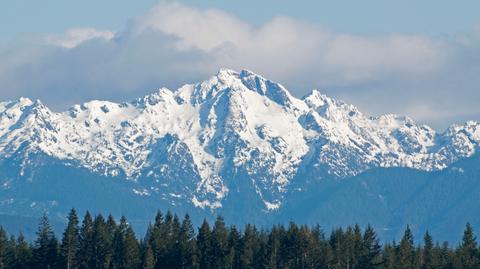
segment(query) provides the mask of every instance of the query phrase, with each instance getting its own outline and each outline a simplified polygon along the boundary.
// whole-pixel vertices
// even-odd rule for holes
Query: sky
[[[403,114],[441,130],[454,123],[480,119],[480,15],[480,2],[476,0],[450,1],[437,0],[411,1],[376,0],[300,1],[267,0],[259,1],[165,1],[147,0],[127,1],[109,0],[97,1],[89,0],[77,1],[49,0],[37,1],[18,0],[0,2],[0,100],[15,99],[23,96],[40,100],[56,110],[63,110],[74,104],[93,99],[124,101],[147,94],[163,86],[174,89],[184,84],[203,80],[213,75],[221,68],[248,69],[286,86],[295,96],[300,97],[314,89],[358,106],[365,114],[373,116],[388,113]]]

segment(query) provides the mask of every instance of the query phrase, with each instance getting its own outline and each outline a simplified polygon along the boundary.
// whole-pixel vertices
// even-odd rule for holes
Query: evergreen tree
[[[139,267],[141,263],[141,257],[139,244],[135,236],[133,229],[129,226],[125,217],[123,216],[120,221],[120,223],[115,233],[113,241],[113,248],[112,267],[116,269],[133,269]]]
[[[79,247],[79,230],[78,226],[79,222],[75,209],[71,209],[71,210],[68,216],[68,223],[63,235],[61,246],[61,264],[62,268],[70,269],[74,269],[78,268],[77,263],[77,255]]]
[[[168,223],[168,242],[167,246],[168,252],[167,265],[171,268],[177,268],[181,267],[181,255],[180,234],[181,226],[180,221],[177,215],[174,215]],[[166,218],[167,220],[168,216],[172,214],[168,211]]]
[[[92,268],[109,268],[111,263],[112,255],[110,236],[107,227],[105,220],[101,214],[100,214],[95,217],[93,224],[93,232],[92,241],[93,247]]]
[[[123,254],[122,252],[123,260],[123,266],[120,268],[127,269],[133,269],[138,268],[141,263],[140,254],[140,250],[139,245],[134,232],[132,228],[129,225],[128,227],[125,234],[123,246]]]
[[[312,237],[310,260],[309,264],[309,268],[328,268],[329,263],[331,258],[331,250],[329,245],[325,238],[324,234],[319,225],[317,224],[312,230]]]
[[[93,259],[95,250],[94,249],[94,233],[93,220],[89,212],[87,211],[82,222],[82,225],[80,229],[79,238],[79,248],[78,252],[77,259],[78,268],[87,269],[94,268],[94,261]]]
[[[434,251],[433,240],[431,236],[428,231],[425,233],[424,240],[424,244],[423,253],[422,258],[423,256],[422,268],[425,269],[431,269],[435,268],[434,259]]]
[[[208,269],[215,268],[212,266],[212,262],[211,258],[213,254],[212,251],[212,241],[210,227],[207,221],[205,219],[199,229],[199,231],[197,237],[197,241],[199,257],[199,265],[201,269]]]
[[[124,247],[125,241],[124,243],[126,233],[128,226],[126,218],[123,215],[122,217],[119,224],[114,233],[112,247],[113,245],[112,262],[112,268],[115,269],[122,269],[124,265]]]
[[[198,268],[197,248],[195,236],[195,232],[191,221],[188,214],[184,217],[179,234],[178,242],[179,256],[178,258],[179,262],[179,268],[185,269],[188,268]]]
[[[387,269],[395,269],[397,268],[397,264],[396,260],[397,258],[396,251],[397,247],[394,241],[392,244],[386,244],[383,249],[382,268]]]
[[[0,225],[0,269],[6,268],[7,264],[7,252],[8,238],[7,233]]]
[[[228,230],[226,229],[224,219],[220,216],[218,216],[213,227],[211,235],[211,241],[212,247],[211,252],[212,256],[211,257],[212,267],[220,269],[227,268],[231,268],[228,259],[229,248],[228,245]]]
[[[79,229],[76,211],[72,209],[68,217],[68,223],[64,231],[60,247],[50,226],[46,214],[42,218],[33,244],[29,245],[21,233],[16,240],[0,227],[0,269],[52,268],[64,268],[153,269],[157,268],[206,269],[220,268],[237,269],[257,268],[261,269],[286,268],[305,268],[334,269],[338,268],[359,269],[379,268],[384,269],[433,269],[480,268],[479,248],[471,225],[467,223],[461,244],[454,250],[446,243],[433,245],[433,239],[428,231],[424,234],[424,245],[415,248],[411,229],[407,226],[400,244],[387,244],[382,248],[373,228],[368,225],[364,233],[358,225],[334,229],[327,241],[319,226],[310,227],[305,225],[299,226],[291,222],[287,230],[283,225],[273,226],[271,230],[257,230],[254,225],[247,224],[242,234],[233,226],[227,228],[222,217],[217,218],[212,230],[205,219],[196,234],[188,214],[181,223],[177,216],[168,212],[164,219],[159,211],[153,225],[150,225],[144,239],[139,241],[125,217],[121,218],[118,227],[111,215],[106,221],[101,215],[97,215],[93,221],[88,211]]]
[[[167,248],[167,240],[166,236],[167,236],[162,214],[159,210],[156,215],[155,220],[153,227],[149,231],[147,239],[152,250],[154,256],[155,264],[155,268],[159,268],[166,267],[162,264],[166,260]]]
[[[21,232],[17,239],[15,255],[16,259],[14,267],[16,269],[26,269],[31,268],[32,256],[31,248],[30,247],[22,233]]]
[[[360,258],[360,268],[370,269],[377,268],[382,264],[381,251],[381,247],[379,241],[375,232],[373,228],[369,225],[368,225],[363,235],[361,251]]]
[[[436,268],[453,268],[452,254],[449,248],[448,243],[449,242],[443,242],[441,249],[439,246],[438,250],[437,261],[438,259],[438,264]]]
[[[240,233],[235,226],[231,226],[230,228],[228,241],[229,249],[229,259],[231,262],[231,268],[241,268],[241,262],[240,258],[241,254],[241,235]]]
[[[477,247],[476,238],[474,234],[472,226],[467,222],[466,226],[460,247],[458,248],[457,253],[458,261],[461,268],[468,269],[479,268],[480,266]]]
[[[258,243],[256,239],[257,237],[257,232],[254,226],[247,224],[242,238],[241,241],[241,246],[240,263],[241,268],[249,269],[254,268],[254,258],[256,250],[255,248]]]
[[[147,242],[145,246],[145,248],[143,252],[142,265],[142,269],[154,269],[155,267],[155,259],[153,251],[149,243]]]
[[[409,226],[407,225],[406,229],[398,247],[398,253],[396,256],[396,260],[398,265],[398,269],[409,269],[414,268],[415,264],[415,251],[412,232],[411,231]]]
[[[57,259],[58,245],[57,240],[49,223],[48,218],[46,212],[42,217],[39,225],[37,233],[37,237],[34,243],[32,254],[33,256],[33,267],[41,269],[51,269],[55,268],[55,263]]]
[[[16,241],[13,235],[8,240],[7,236],[8,238],[7,232],[0,227],[0,268],[4,268],[6,269],[11,268],[15,265],[16,255],[15,251],[16,245]]]

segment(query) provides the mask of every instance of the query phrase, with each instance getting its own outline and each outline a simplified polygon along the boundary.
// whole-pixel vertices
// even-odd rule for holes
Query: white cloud
[[[443,127],[442,121],[463,120],[467,117],[480,117],[480,112],[472,102],[480,99],[480,77],[480,41],[478,28],[451,39],[411,34],[401,34],[365,35],[333,32],[320,26],[282,16],[273,18],[261,26],[254,26],[221,10],[199,9],[174,2],[163,2],[131,21],[124,30],[116,33],[109,31],[90,28],[79,28],[68,31],[63,35],[51,35],[38,39],[15,41],[0,48],[0,99],[13,98],[23,95],[44,100],[59,107],[94,98],[125,100],[148,92],[161,86],[175,87],[206,78],[222,67],[238,69],[248,68],[284,84],[297,95],[302,95],[313,88],[325,89],[329,94],[343,98],[371,114],[391,112],[406,114]]]
[[[115,33],[111,31],[102,30],[98,30],[94,28],[74,28],[67,31],[64,35],[60,36],[56,35],[50,35],[46,36],[46,41],[50,44],[59,46],[70,49],[76,47],[82,43],[94,39],[102,39],[108,41],[112,39],[115,35]]]

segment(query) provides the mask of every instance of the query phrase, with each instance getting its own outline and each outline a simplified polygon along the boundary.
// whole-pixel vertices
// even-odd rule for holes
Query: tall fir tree
[[[63,234],[60,252],[61,259],[60,262],[62,268],[70,269],[74,269],[78,268],[77,263],[77,256],[79,248],[79,228],[78,226],[79,222],[78,217],[76,211],[72,208],[68,216],[68,221],[67,226]]]
[[[254,267],[254,260],[257,242],[256,237],[257,239],[257,232],[254,226],[247,224],[244,231],[243,236],[241,240],[241,255],[240,253],[241,268],[250,269]]]
[[[23,234],[21,232],[17,239],[15,254],[16,259],[14,267],[16,269],[26,269],[31,268],[32,258],[32,252],[30,247]]]
[[[470,223],[467,223],[462,240],[462,242],[457,251],[458,262],[457,263],[457,267],[459,266],[462,268],[467,269],[480,268],[480,263],[479,259],[476,238],[473,229]]]
[[[33,258],[33,268],[44,269],[51,269],[55,268],[57,259],[58,251],[58,243],[51,226],[50,225],[47,214],[45,212],[41,219],[38,229],[37,233],[37,237],[34,243],[32,252]]]
[[[91,214],[87,211],[82,222],[82,225],[80,229],[79,238],[79,249],[77,255],[77,262],[78,268],[83,269],[89,269],[94,267],[94,259],[93,261],[94,253],[94,233],[93,220]]]
[[[141,258],[140,247],[133,230],[128,224],[126,219],[123,215],[114,236],[113,245],[112,268],[119,269],[131,269],[138,268],[141,264]]]
[[[406,229],[402,238],[399,245],[398,250],[396,257],[396,260],[398,265],[398,269],[410,269],[414,268],[416,259],[413,237],[410,227],[407,225]]]
[[[427,231],[424,236],[424,242],[422,260],[422,269],[432,269],[436,267],[435,265],[434,256],[434,248],[433,241],[432,237],[428,231]]]
[[[15,249],[16,247],[16,241],[14,237],[15,236],[10,236],[10,238],[8,238],[7,232],[0,227],[0,268],[3,268],[7,269],[11,268],[15,265],[16,257]]]
[[[7,233],[0,225],[0,268],[6,268],[7,264],[7,259],[8,259],[7,255],[8,237]]]
[[[154,269],[155,267],[155,259],[154,254],[152,248],[148,242],[148,240],[145,244],[142,257],[142,269]]]
[[[167,251],[167,236],[164,222],[162,213],[159,210],[156,215],[154,224],[149,231],[147,239],[152,250],[154,256],[155,264],[155,268],[161,268],[165,267],[163,263],[166,259]]]
[[[236,226],[231,226],[230,228],[228,241],[229,249],[229,255],[232,262],[231,261],[232,268],[241,268],[241,262],[240,258],[241,254],[241,235]]]
[[[92,264],[93,268],[109,268],[111,264],[112,257],[112,253],[110,237],[105,220],[101,214],[100,214],[95,217],[93,224],[93,235],[92,239],[93,247],[93,251]]]
[[[379,268],[382,264],[382,260],[381,255],[382,249],[380,245],[379,240],[373,228],[369,225],[368,225],[363,235],[362,244],[360,255],[360,265],[359,263],[360,268],[370,269]]]
[[[228,231],[225,224],[223,217],[218,216],[214,224],[211,235],[211,242],[212,246],[211,253],[212,254],[211,259],[213,268],[223,269],[224,268],[230,268],[228,257],[229,250],[228,243]]]
[[[134,269],[138,268],[141,263],[141,256],[139,244],[137,240],[134,232],[131,226],[128,226],[124,237],[123,250],[123,265],[122,269]]]
[[[180,229],[178,241],[179,257],[178,256],[179,264],[179,268],[184,269],[189,269],[198,268],[198,261],[197,246],[195,236],[195,231],[189,215],[187,214],[184,218]]]
[[[199,257],[199,267],[202,269],[210,269],[214,268],[212,264],[212,254],[213,256],[212,249],[212,236],[210,228],[208,222],[204,219],[198,233],[197,237],[197,241]]]

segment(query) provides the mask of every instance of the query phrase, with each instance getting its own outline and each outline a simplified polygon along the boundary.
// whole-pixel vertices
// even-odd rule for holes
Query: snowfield
[[[452,126],[442,133],[438,133],[428,126],[419,124],[406,116],[386,115],[372,118],[364,115],[355,107],[324,95],[315,90],[301,99],[293,96],[281,85],[246,70],[239,72],[223,69],[214,76],[198,84],[186,85],[174,91],[162,88],[151,94],[127,103],[116,103],[97,100],[74,106],[65,112],[54,112],[40,102],[25,98],[0,103],[0,158],[8,158],[16,154],[23,156],[40,152],[99,174],[115,177],[123,174],[128,181],[138,182],[138,188],[131,190],[137,195],[148,196],[158,193],[168,194],[169,199],[184,199],[197,207],[214,209],[222,206],[222,202],[241,181],[249,181],[264,204],[266,210],[279,210],[286,194],[291,191],[299,174],[307,170],[311,173],[332,176],[340,179],[353,176],[374,167],[407,167],[430,171],[442,170],[461,158],[472,156],[478,148],[480,140],[480,123],[474,121]],[[33,165],[25,157],[23,166]]]

